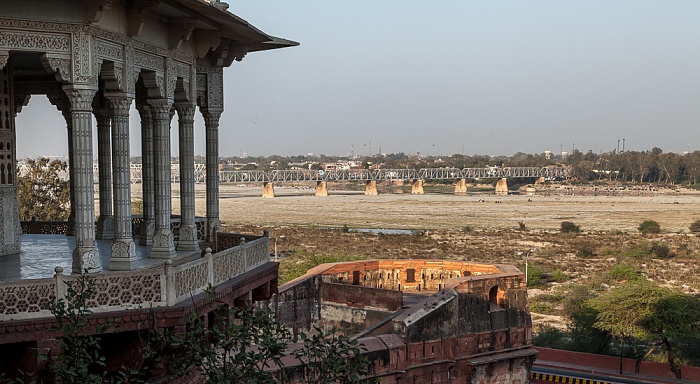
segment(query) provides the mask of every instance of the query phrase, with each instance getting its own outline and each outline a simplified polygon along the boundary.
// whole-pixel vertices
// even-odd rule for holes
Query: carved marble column
[[[135,245],[132,238],[131,193],[130,178],[129,115],[132,98],[121,96],[107,96],[111,107],[112,115],[112,165],[114,200],[114,238],[112,243],[109,267],[110,270],[133,270],[136,259]]]
[[[154,168],[153,124],[152,114],[149,106],[144,105],[137,108],[141,118],[142,161],[142,175],[141,180],[143,207],[143,220],[140,227],[139,245],[146,246],[152,245],[153,237],[155,226]]]
[[[72,139],[73,135],[73,119],[71,110],[69,105],[64,109],[62,109],[62,113],[66,121],[68,138],[68,148],[69,156],[68,160],[69,174],[69,191],[70,211],[68,219],[68,224],[66,230],[66,236],[75,236],[76,229],[75,228],[76,219],[75,210],[75,170],[73,164],[73,158],[71,154],[73,153],[73,143]]]
[[[179,130],[179,155],[180,177],[181,224],[179,230],[179,235],[177,247],[178,250],[199,250],[196,224],[195,221],[195,190],[194,167],[194,123],[195,105],[182,103],[184,104],[175,104],[178,112]]]
[[[171,210],[171,185],[170,144],[170,114],[172,103],[165,99],[148,100],[153,119],[154,169],[155,227],[151,252],[151,258],[171,258],[175,253],[174,240],[170,226]]]
[[[209,109],[202,109],[202,113],[205,122],[206,160],[206,205],[207,227],[207,242],[213,242],[215,232],[221,229],[221,224],[219,216],[219,191],[218,144],[218,130],[221,111],[213,111]]]
[[[114,231],[114,219],[112,213],[112,191],[111,148],[110,132],[111,116],[111,111],[107,108],[101,108],[94,111],[97,124],[98,156],[99,202],[99,216],[97,221],[96,234],[96,239],[113,239]]]
[[[0,56],[0,255],[19,254],[21,245],[20,239],[21,229],[19,218],[19,210],[17,194],[16,152],[15,129],[15,116],[17,112],[14,105],[14,96],[13,78],[11,70],[5,66],[9,56]]]
[[[71,165],[75,178],[74,187],[75,193],[76,247],[73,253],[72,273],[80,273],[84,270],[91,272],[98,272],[102,270],[99,256],[95,243],[95,221],[94,198],[92,122],[92,100],[96,91],[92,89],[87,89],[69,85],[63,88],[71,102],[72,122],[72,137]]]

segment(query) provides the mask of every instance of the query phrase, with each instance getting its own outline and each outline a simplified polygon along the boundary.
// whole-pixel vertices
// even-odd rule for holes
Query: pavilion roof
[[[272,36],[263,32],[242,18],[228,11],[228,5],[217,0],[170,0],[169,2],[177,8],[185,13],[190,13],[194,11],[198,17],[197,29],[208,29],[215,30],[221,33],[221,38],[226,38],[246,44],[248,48],[248,52],[260,51],[295,46],[300,44],[294,41]]]

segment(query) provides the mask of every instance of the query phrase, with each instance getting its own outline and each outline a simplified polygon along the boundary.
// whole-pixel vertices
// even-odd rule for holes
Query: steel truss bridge
[[[256,170],[238,171],[219,171],[219,181],[223,183],[236,183],[297,182],[314,181],[319,182],[352,181],[447,180],[472,179],[515,178],[526,178],[565,179],[569,173],[569,168],[561,167],[487,167],[483,168],[442,168],[412,169],[364,169],[350,170],[346,169],[334,170],[274,170],[269,172]],[[140,183],[142,178],[142,164],[130,164],[131,183]],[[204,164],[195,164],[194,171],[195,183],[204,183],[206,178],[206,169]],[[179,164],[171,164],[171,182],[180,182]],[[29,171],[28,166],[21,164],[18,172],[22,174]],[[94,181],[98,184],[98,166],[94,165]],[[65,172],[60,178],[67,178],[69,172]]]
[[[325,170],[276,170],[268,172],[251,170],[252,171],[219,171],[219,182],[241,183],[256,182],[297,182],[310,181],[323,182],[346,181],[368,181],[431,180],[444,180],[504,178],[528,178],[565,179],[568,175],[569,169],[562,167],[491,167],[487,168],[446,168],[410,169],[395,169]]]
[[[326,171],[301,169],[279,170],[267,172],[261,171],[219,171],[219,181],[223,183],[274,183],[312,181],[320,182],[343,181],[387,181],[410,180],[448,180],[471,179],[492,179],[526,177],[530,177],[550,179],[565,179],[569,173],[569,169],[561,167],[544,168],[532,167],[491,167],[487,168],[437,168],[415,169],[343,169]]]

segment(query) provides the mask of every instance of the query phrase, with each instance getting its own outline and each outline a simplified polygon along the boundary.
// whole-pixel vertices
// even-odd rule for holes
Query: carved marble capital
[[[178,117],[179,121],[186,122],[194,122],[196,108],[195,105],[187,103],[175,103],[175,107],[178,113]]]
[[[202,113],[207,129],[218,129],[220,118],[222,114],[223,113],[219,111],[203,110]]]
[[[148,105],[154,119],[169,119],[170,113],[172,109],[172,102],[166,99],[148,99]]]
[[[121,96],[115,96],[107,95],[106,97],[109,103],[113,116],[124,116],[128,117],[133,99],[129,97]]]
[[[64,87],[64,90],[70,102],[71,107],[71,111],[92,111],[92,103],[96,90],[92,89],[80,88],[70,87]]]

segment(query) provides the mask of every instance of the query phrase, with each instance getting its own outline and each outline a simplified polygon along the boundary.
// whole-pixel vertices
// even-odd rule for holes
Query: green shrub
[[[579,233],[580,231],[580,227],[572,222],[568,221],[563,221],[562,223],[561,221],[561,226],[560,231],[563,233]]]
[[[659,243],[653,243],[650,250],[651,256],[655,258],[664,259],[670,258],[674,256],[670,249],[667,245]]]
[[[691,224],[689,228],[691,233],[696,233],[700,232],[700,220],[696,220]]]
[[[584,258],[588,258],[596,256],[596,254],[593,249],[587,246],[583,246],[577,251],[576,256]]]
[[[632,281],[641,279],[641,274],[638,269],[633,266],[625,265],[615,265],[608,274],[611,278],[617,281]]]
[[[549,303],[541,301],[533,301],[530,305],[530,311],[534,313],[545,314],[552,314],[552,307]]]
[[[561,270],[557,269],[558,270],[553,271],[550,276],[550,279],[555,282],[560,283],[570,280],[571,278],[567,275]]]
[[[570,319],[572,318],[574,314],[580,311],[588,300],[596,295],[587,287],[583,285],[574,285],[569,288],[567,293],[566,298],[563,304],[563,309],[564,315]]]
[[[519,227],[518,229],[522,231],[527,231],[528,229],[523,221],[519,221],[518,223]]]
[[[533,287],[542,285],[545,281],[544,280],[545,276],[545,272],[542,268],[534,266],[529,266],[527,280],[527,285]]]
[[[469,225],[466,225],[463,227],[463,231],[467,233],[470,233],[474,231],[473,227]]]
[[[651,246],[649,242],[644,241],[640,243],[634,244],[629,247],[622,252],[622,256],[626,257],[635,258],[649,258],[651,251]]]
[[[660,233],[661,229],[659,223],[653,220],[645,220],[639,225],[638,230],[643,234],[653,234]]]

